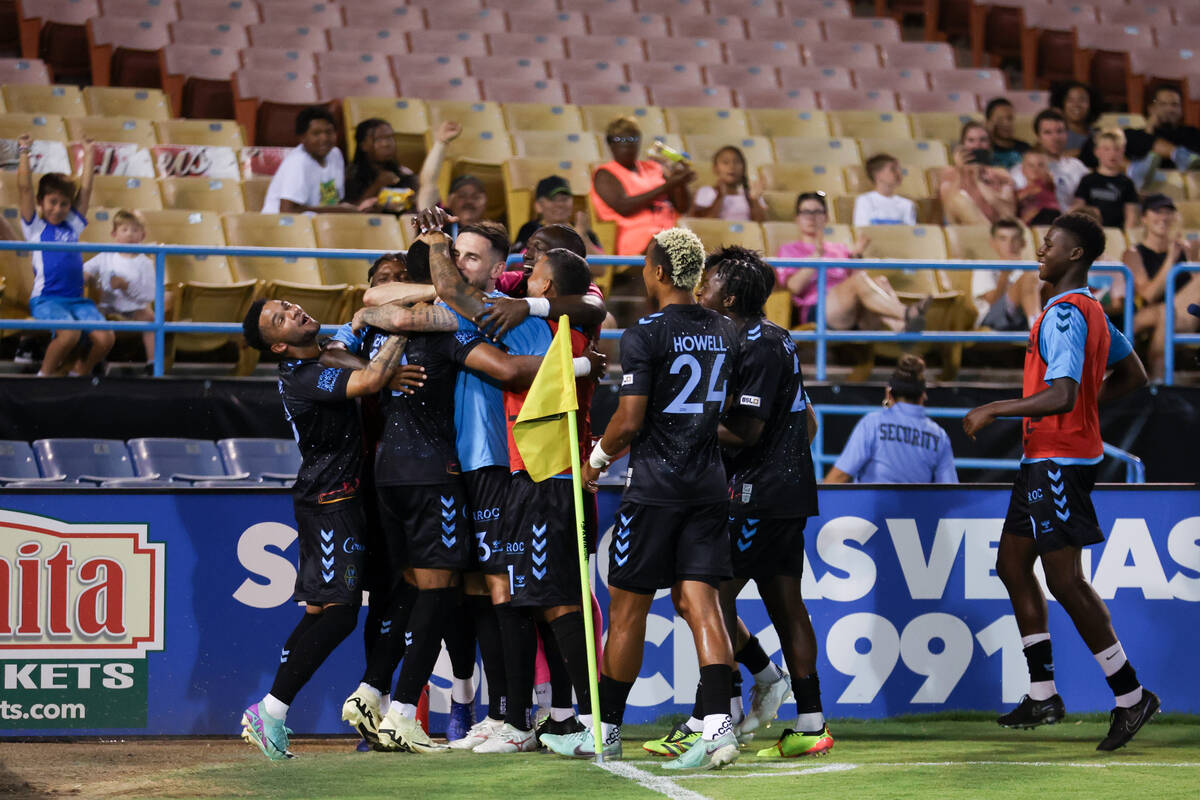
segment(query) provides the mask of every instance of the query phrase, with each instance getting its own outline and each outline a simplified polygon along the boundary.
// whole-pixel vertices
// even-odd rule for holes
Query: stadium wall
[[[291,602],[296,538],[289,494],[279,490],[145,492],[24,490],[0,496],[0,735],[125,734],[235,734],[239,710],[269,689],[277,651],[299,613]],[[955,709],[994,710],[1017,701],[1028,685],[1019,638],[1003,588],[994,573],[995,551],[1009,492],[1002,484],[951,487],[823,487],[820,494],[821,515],[807,524],[805,591],[821,647],[819,665],[826,711],[831,717],[877,717]],[[1200,601],[1200,505],[1195,487],[1158,485],[1099,487],[1093,496],[1107,542],[1085,552],[1085,570],[1112,611],[1117,630],[1144,683],[1158,691],[1169,711],[1200,712],[1200,685],[1182,678],[1177,665],[1196,661],[1200,647],[1191,635]],[[652,604],[642,675],[631,694],[627,722],[645,722],[690,709],[698,672],[689,632],[662,591]],[[345,733],[338,711],[362,672],[362,641],[357,634],[343,644],[298,697],[288,722],[298,732]],[[1071,712],[1107,710],[1112,700],[1099,669],[1060,609],[1051,610],[1058,683]],[[758,599],[749,588],[738,606],[750,629],[777,658],[777,643]],[[443,653],[433,683],[431,727],[442,731],[448,706],[449,664]],[[603,608],[611,523],[600,544],[597,590]],[[620,494],[606,486],[600,497],[601,521],[611,520]]]

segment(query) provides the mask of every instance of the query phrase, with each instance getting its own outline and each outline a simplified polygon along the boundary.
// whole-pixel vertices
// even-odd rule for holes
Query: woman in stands
[[[377,118],[370,118],[359,123],[355,129],[355,153],[346,177],[345,190],[345,201],[356,205],[370,198],[377,197],[383,189],[410,190],[412,194],[409,202],[378,203],[375,209],[400,213],[411,208],[415,201],[418,188],[417,176],[409,169],[397,163],[394,131],[387,121]]]
[[[1164,358],[1166,341],[1164,296],[1169,268],[1175,264],[1200,257],[1180,236],[1177,226],[1179,215],[1174,202],[1165,194],[1152,194],[1142,201],[1143,238],[1141,242],[1126,252],[1123,260],[1133,273],[1134,288],[1139,308],[1134,318],[1135,336],[1150,334],[1148,371],[1152,380],[1161,380],[1165,372]],[[1200,319],[1185,312],[1191,303],[1200,303],[1200,279],[1182,272],[1175,280],[1175,332],[1194,332],[1200,324]]]
[[[685,161],[666,164],[650,160],[639,160],[641,129],[631,117],[619,117],[610,122],[606,130],[606,137],[613,159],[597,168],[594,174],[590,196],[597,217],[602,220],[615,222],[617,226],[616,255],[642,255],[655,233],[675,227],[678,216],[691,208],[691,198],[687,184],[695,179],[695,173]]]
[[[992,162],[991,141],[987,128],[980,122],[970,121],[963,126],[959,144],[954,151],[954,165],[943,170],[939,184],[939,194],[948,224],[986,224],[1017,214],[1014,183],[1008,172],[1001,168],[989,166]]]
[[[1077,156],[1090,139],[1093,126],[1100,113],[1100,108],[1096,95],[1088,85],[1077,81],[1069,81],[1052,87],[1049,106],[1063,114],[1067,124],[1067,135],[1066,156]]]
[[[763,187],[761,181],[756,180],[752,183],[748,180],[746,160],[741,150],[734,146],[725,146],[716,152],[712,161],[716,182],[713,186],[705,186],[698,189],[695,195],[690,215],[696,217],[717,218],[730,221],[746,221],[763,222],[766,217],[765,205],[762,199]]]
[[[826,269],[826,323],[829,328],[838,330],[861,329],[919,330],[924,325],[921,317],[923,303],[908,307],[901,302],[885,277],[872,278],[866,271],[846,268]],[[826,198],[824,192],[804,192],[797,197],[796,222],[801,239],[781,245],[776,257],[799,259],[807,258],[836,259],[860,258],[870,241],[864,237],[858,239],[852,249],[841,243],[824,241],[824,235],[827,218]],[[800,325],[815,320],[814,309],[817,303],[817,270],[812,268],[783,268],[778,271],[779,280],[792,295],[799,311]]]
[[[859,420],[839,458],[824,479],[824,483],[958,483],[949,437],[945,430],[927,417],[924,407],[926,399],[925,363],[919,356],[907,354],[902,356],[885,389],[884,410],[870,413]]]

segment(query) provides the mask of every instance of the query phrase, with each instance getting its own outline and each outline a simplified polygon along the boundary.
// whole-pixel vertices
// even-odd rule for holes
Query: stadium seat
[[[157,51],[171,41],[166,21],[106,16],[90,19],[86,26],[93,83],[99,85],[157,87],[161,85]]]
[[[1107,112],[1102,114],[1095,120],[1095,127],[1101,129],[1116,127],[1124,129],[1144,129],[1147,123],[1146,119],[1142,114],[1121,112]]]
[[[223,458],[227,471],[231,473],[247,473],[256,480],[290,482],[294,480],[303,460],[295,441],[288,439],[250,438],[228,438],[219,440],[215,443]]]
[[[766,207],[766,221],[792,221],[795,216],[795,204],[798,191],[784,190],[768,190],[763,191],[762,199]],[[831,218],[831,222],[836,220]]]
[[[774,68],[755,65],[705,65],[702,72],[705,83],[710,85],[725,86],[741,90],[754,89],[763,89],[774,90],[779,89],[778,76]]]
[[[98,142],[116,142],[133,143],[149,149],[158,143],[156,134],[151,121],[143,119],[98,116],[73,117],[66,120],[67,130],[72,141],[81,141],[89,137]]]
[[[43,478],[39,471],[33,450],[27,442],[18,440],[0,440],[0,485],[13,488],[57,483],[65,480],[65,475]]]
[[[1021,47],[1022,71],[1025,87],[1030,89],[1044,87],[1054,82],[1074,79],[1077,45],[1074,27],[1079,24],[1093,23],[1099,21],[1094,7],[1080,3],[1060,6],[1030,5],[1024,8],[1024,28],[1021,32]]]
[[[218,21],[211,21],[190,20],[185,18],[167,25],[172,42],[186,44],[203,43],[208,46],[237,51],[249,46],[249,39],[246,26],[241,24]]]
[[[559,81],[551,79],[538,79],[534,80],[520,79],[493,78],[480,80],[484,100],[502,103],[541,103],[550,104],[567,102],[566,94],[563,84]]]
[[[662,86],[650,89],[651,98],[655,104],[667,107],[674,106],[698,106],[727,109],[733,106],[733,100],[732,91],[726,87]]]
[[[346,96],[371,96],[385,98],[394,98],[398,94],[396,84],[386,62],[382,62],[375,73],[365,70],[351,71],[335,71],[327,69],[318,69],[315,78],[318,97],[325,102],[337,101]]]
[[[828,137],[831,133],[827,113],[819,111],[763,108],[746,110],[751,133],[755,135],[775,137]]]
[[[1194,47],[1197,41],[1200,41],[1200,24],[1188,26],[1155,27],[1155,35],[1157,46],[1167,51],[1186,49]]]
[[[10,113],[0,115],[0,139],[16,139],[24,133],[30,133],[34,140],[66,142],[68,138],[64,121],[60,116],[52,114]],[[12,174],[15,180],[15,172]]]
[[[978,224],[976,225],[947,225],[943,228],[947,241],[949,255],[951,259],[968,260],[994,260],[996,255],[990,244],[990,224]],[[1028,234],[1025,238],[1025,247],[1021,253],[1023,260],[1035,260],[1033,236]],[[952,281],[956,275],[969,274],[971,273],[950,273]]]
[[[226,243],[217,211],[183,210],[167,209],[140,211],[146,223],[147,240],[166,244],[214,247],[223,247]],[[166,281],[170,284],[177,284],[191,281],[212,284],[229,284],[234,281],[227,259],[221,256],[177,255],[173,254],[166,257]],[[207,180],[201,178],[164,179],[165,182]]]
[[[409,33],[409,52],[420,53],[452,54],[459,57],[482,56],[490,55],[483,32],[462,30],[457,31],[445,30],[430,30]]]
[[[507,13],[518,12],[534,12],[547,15],[552,15],[561,9],[557,0],[484,0],[483,5],[488,8],[501,10]],[[510,18],[510,29],[514,27]],[[576,10],[574,9],[564,8],[560,10]]]
[[[397,54],[388,57],[393,77],[399,85],[406,77],[419,76],[427,80],[461,78],[468,76],[465,58],[454,56],[423,54]]]
[[[699,107],[677,107],[664,109],[669,132],[683,135],[690,134],[706,134],[733,137],[744,137],[750,135],[748,120],[744,112],[734,109]]]
[[[861,42],[877,44],[892,43],[901,41],[899,24],[892,18],[828,18],[822,20],[826,40],[833,42]]]
[[[823,164],[802,164],[777,162],[760,166],[757,172],[766,187],[772,190],[785,191],[792,195],[793,207],[796,194],[809,191],[822,191],[831,196],[839,196],[848,194],[840,168],[828,168]],[[788,220],[794,216],[794,212],[787,215]]]
[[[228,245],[236,247],[306,248],[313,249],[317,247],[310,217],[303,215],[248,213],[226,213],[222,217],[222,225]],[[315,258],[261,258],[233,257],[232,264],[235,276],[240,280],[255,279],[266,281],[281,281],[312,286],[322,286],[322,281]]]
[[[777,18],[781,12],[775,0],[709,0],[708,4],[710,13],[717,15],[741,15],[747,18]]]
[[[1077,73],[1093,86],[1105,107],[1121,107],[1129,104],[1128,86],[1131,76],[1129,51],[1140,48],[1153,48],[1157,45],[1154,30],[1146,22],[1140,25],[1128,24],[1079,24],[1075,29],[1079,51],[1077,55]]]
[[[313,216],[313,227],[317,245],[321,248],[392,251],[400,249],[401,235],[397,218],[389,214],[324,214]],[[322,281],[326,285],[346,284],[351,285],[367,285],[367,271],[374,259],[365,260],[328,258],[319,260],[318,264]]]
[[[937,140],[926,140],[904,139],[892,137],[879,139],[871,138],[860,138],[859,145],[864,158],[880,153],[887,153],[897,158],[903,166],[917,169],[922,171],[929,167],[944,167],[950,164],[948,149],[944,142]]]
[[[1151,27],[1160,30],[1171,29],[1176,23],[1172,8],[1166,4],[1107,4],[1095,3],[1098,7],[1098,11],[1101,23],[1120,25]]]
[[[158,52],[163,91],[168,95],[173,110],[178,116],[233,119],[234,114],[232,88],[229,76],[238,69],[241,63],[238,51],[221,47],[180,43],[170,43]]]
[[[138,88],[125,88],[94,86],[84,88],[83,97],[87,113],[93,115],[132,117],[148,120],[166,120],[171,116],[169,103],[164,93],[160,89]]]
[[[982,121],[982,115],[976,112],[924,112],[910,114],[915,137],[921,139],[935,139],[948,142],[957,142],[960,137],[962,126],[969,121]]]
[[[179,10],[175,3],[163,3],[158,0],[100,0],[100,10],[102,16],[127,18],[144,19],[163,22],[172,21],[179,19]]]
[[[909,115],[902,113],[850,110],[828,111],[833,134],[837,136],[855,138],[885,138],[908,139],[912,138],[912,128]]]
[[[253,24],[262,21],[257,3],[243,0],[187,0],[179,4],[179,18],[183,20],[193,20],[207,22],[221,22],[229,24]]]
[[[246,145],[241,128],[237,123],[226,119],[172,119],[153,122],[160,142],[164,144],[240,148]]]
[[[646,77],[653,77],[652,82],[640,81],[652,87],[661,81],[679,82],[679,77],[671,74],[670,67],[675,64],[693,64],[697,65],[722,63],[723,57],[720,40],[697,38],[666,38],[653,36],[642,39],[647,61],[658,64],[659,68]]]
[[[632,118],[639,124],[645,144],[656,135],[666,134],[668,130],[663,109],[655,106],[610,104],[579,105],[586,129],[602,134],[610,122],[618,116],[627,116]]]
[[[111,175],[95,175],[94,180],[91,201],[92,208],[162,209],[162,202],[158,184],[154,179]]]
[[[254,297],[259,283],[253,279],[240,282],[233,281],[226,265],[223,279],[206,282],[195,280],[181,283],[175,290],[176,300],[172,312],[172,321],[239,322],[243,320]],[[168,369],[173,365],[177,352],[209,352],[232,344],[241,346],[241,334],[173,334],[167,336],[163,360]],[[239,355],[237,374],[248,375],[257,361],[257,351],[243,347]]]
[[[808,17],[819,19],[828,19],[847,18],[851,16],[851,9],[848,0],[779,0],[783,16]]]
[[[427,26],[429,30],[469,31],[480,33],[496,32],[501,33],[507,32],[508,28],[505,12],[488,9],[459,9],[438,4],[436,12],[427,15]]]
[[[922,91],[916,92],[902,91],[897,93],[900,109],[911,114],[916,113],[942,113],[959,112],[967,114],[979,111],[979,101],[975,94],[967,92],[936,92]]]
[[[511,103],[503,105],[502,109],[506,125],[509,131],[514,134],[519,131],[549,131],[576,132],[584,131],[583,119],[577,106],[566,104]]]
[[[437,79],[427,80],[409,75],[401,78],[399,89],[402,96],[462,102],[474,102],[484,100],[478,79],[454,77],[447,79]]]
[[[785,39],[802,45],[817,44],[826,40],[818,18],[796,17],[781,19],[766,17],[752,17],[747,19],[748,38],[752,41],[771,41],[779,39]]]
[[[518,156],[507,160],[503,166],[502,173],[507,214],[507,224],[510,231],[517,231],[531,218],[535,187],[540,180],[551,175],[559,175],[567,179],[576,195],[583,199],[589,190],[591,179],[588,165],[590,161],[574,161],[543,157],[530,157]]]
[[[679,221],[680,226],[693,230],[702,241],[707,252],[728,245],[738,245],[761,252],[765,250],[765,239],[760,224],[752,222],[740,222],[706,218],[682,217]]]
[[[628,83],[629,77],[625,65],[605,60],[596,61],[585,59],[556,59],[547,63],[551,76],[569,86],[574,83],[593,84],[609,84],[616,85]]]
[[[508,57],[519,56],[543,60],[562,59],[566,57],[565,43],[563,37],[557,34],[515,32],[511,33],[490,33],[485,36],[492,55]]]
[[[712,38],[722,42],[741,40],[746,38],[747,34],[746,24],[740,16],[690,15],[683,13],[672,13],[668,19],[673,37]]]
[[[12,84],[3,86],[0,91],[7,112],[43,115],[51,114],[65,117],[82,116],[87,114],[81,91],[76,86],[52,85],[28,85]]]
[[[621,105],[642,106],[649,102],[649,93],[646,87],[641,84],[601,84],[573,82],[568,88],[568,101],[581,106],[617,106]]]
[[[643,13],[653,13],[665,15],[678,14],[686,14],[702,16],[707,13],[706,3],[702,0],[633,0],[636,11]]]
[[[880,53],[885,66],[898,69],[943,70],[955,69],[956,63],[953,49],[949,44],[942,42],[893,42],[880,44]]]
[[[352,53],[368,49],[372,52],[385,52],[391,55],[410,54],[410,45],[408,37],[409,29],[368,25],[361,27],[349,27],[337,28],[327,31],[331,51]],[[432,58],[434,53],[425,53]]]
[[[864,253],[864,258],[888,258],[933,261],[947,260],[948,254],[946,242],[941,226],[931,225],[906,226],[900,225],[877,225],[856,229],[856,233],[870,239],[868,246]],[[893,283],[897,291],[904,291],[902,282],[899,286]]]
[[[249,478],[248,473],[230,475],[226,473],[224,463],[214,442],[209,440],[174,438],[147,437],[130,439],[127,443],[137,474],[144,477],[156,476],[174,481],[189,483],[204,479],[225,478],[232,480]]]
[[[242,69],[232,75],[236,118],[252,144],[264,146],[290,146],[295,144],[294,121],[299,111],[318,102],[317,88],[312,75],[301,75],[292,72],[274,73]]]
[[[918,201],[931,197],[928,173],[935,172],[941,168],[922,168],[918,167],[908,168],[902,163],[902,181],[897,191],[904,196]],[[873,187],[866,174],[865,165],[861,164],[843,165],[843,172],[849,192],[854,195],[870,191]],[[922,209],[918,208],[918,219]],[[865,157],[867,153],[863,151]]]
[[[901,68],[891,67],[886,68],[872,67],[861,67],[853,70],[854,84],[860,89],[875,89],[895,92],[906,91],[928,91],[929,87],[928,77],[925,71],[920,69]]]
[[[262,21],[269,24],[303,25],[315,28],[332,28],[341,27],[344,23],[341,7],[337,4],[324,2],[304,3],[293,0],[258,0]]]
[[[417,5],[405,5],[403,0],[357,0],[342,4],[346,27],[353,28],[379,27],[396,31],[421,31],[427,28],[426,11]],[[331,33],[339,29],[333,28]]]
[[[809,164],[820,164],[829,167],[835,167],[860,164],[862,160],[857,143],[853,138],[807,137],[774,137],[773,142],[776,160],[782,162]]]
[[[882,112],[893,112],[898,110],[897,102],[895,93],[890,91],[830,89],[817,92],[818,101],[822,109],[832,112],[842,111],[859,113]]]
[[[765,241],[765,253],[769,256],[776,256],[781,245],[794,240],[798,238],[795,222],[767,222],[762,224]],[[850,245],[854,245],[854,238],[852,228],[847,224],[831,224],[826,226],[823,232],[827,241]]]
[[[634,0],[559,0],[558,5],[561,9],[568,11],[585,12],[590,11],[612,15],[617,14],[633,14],[636,10]]]
[[[460,123],[465,134],[472,132],[505,132],[506,125],[501,106],[496,102],[446,100],[438,98],[427,103],[431,129],[436,129],[443,121],[452,120]]]
[[[646,56],[641,39],[628,35],[601,36],[597,35],[585,35],[583,36],[565,36],[565,42],[569,58],[576,60],[585,60],[604,61],[614,63],[632,63],[645,60]]]
[[[325,28],[287,23],[272,24],[262,23],[245,26],[251,46],[288,50],[315,51],[328,49],[329,45]]]
[[[799,66],[803,64],[803,55],[799,43],[789,40],[768,40],[732,41],[724,43],[727,62],[731,65],[750,65],[765,68],[771,66]]]
[[[593,10],[586,15],[589,32],[594,35],[609,36],[620,36],[624,35],[635,36],[643,39],[657,37],[665,38],[670,36],[666,17],[658,14],[637,14],[633,15],[597,13]]]
[[[560,131],[526,130],[511,133],[514,151],[517,156],[532,157],[578,162],[584,164],[603,160],[607,150],[599,140],[601,137],[585,133]]]
[[[201,177],[166,177],[159,180],[164,204],[165,209],[197,210],[221,213],[226,212],[242,212],[246,210],[239,181],[232,179]]]
[[[929,73],[930,84],[934,91],[948,92],[953,91],[970,92],[989,97],[1003,95],[1007,89],[1004,73],[997,69],[952,69],[950,70],[934,70]]]
[[[62,476],[68,482],[100,484],[121,479],[131,485],[139,484],[125,441],[110,439],[65,438],[34,440],[33,447],[40,473],[48,478]]]
[[[468,73],[478,79],[500,78],[508,80],[524,79],[530,82],[550,77],[544,60],[518,53],[486,56],[471,56],[466,58]]]
[[[850,90],[853,86],[852,75],[849,69],[844,67],[822,66],[808,65],[810,66],[784,66],[777,69],[782,87],[803,87],[811,91],[844,90]]]
[[[351,159],[354,154],[353,132],[358,123],[370,118],[382,118],[392,126],[397,149],[396,156],[398,163],[408,166],[415,171],[419,169],[425,154],[425,134],[430,125],[429,115],[426,104],[422,100],[391,99],[372,97],[345,97],[342,104],[348,137],[346,157]]]
[[[785,89],[751,89],[735,90],[734,95],[738,106],[744,109],[767,109],[794,110],[803,111],[817,107],[816,94],[813,90],[805,88]]]
[[[806,65],[813,67],[842,67],[847,69],[864,68],[872,68],[881,66],[878,47],[871,43],[820,42],[805,44],[803,49]],[[781,81],[784,75],[781,70]]]
[[[315,74],[317,67],[315,53],[307,50],[261,47],[252,47],[241,50],[239,69],[292,72],[300,74]],[[357,57],[357,53],[340,53],[339,55]]]
[[[45,61],[58,80],[74,80],[86,82],[90,75],[87,38],[85,25],[88,19],[98,16],[99,8],[96,0],[37,0],[36,4],[22,3],[20,7],[19,33],[22,55],[26,58],[36,57]]]
[[[46,63],[39,59],[7,58],[0,58],[0,85],[30,84],[41,85],[47,85],[51,83],[50,73]]]
[[[537,31],[544,34],[562,36],[582,36],[588,34],[587,19],[582,13],[564,10],[557,13],[545,14],[534,11],[508,12],[509,30],[514,32],[523,31]]]

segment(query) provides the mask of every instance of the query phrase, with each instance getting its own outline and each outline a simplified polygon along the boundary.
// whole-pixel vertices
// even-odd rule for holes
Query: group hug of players
[[[827,753],[835,745],[822,712],[815,635],[801,595],[805,520],[818,514],[810,440],[816,428],[793,339],[763,315],[776,275],[755,252],[730,246],[707,255],[693,232],[673,228],[653,236],[642,271],[650,312],[621,335],[619,406],[594,447],[586,412],[606,360],[593,349],[605,311],[575,230],[546,226],[529,238],[524,270],[504,272],[508,237],[494,222],[462,226],[453,241],[441,230],[454,220],[435,208],[418,215],[419,237],[403,259],[381,259],[373,269],[365,308],[329,342],[318,341],[319,324],[293,303],[257,300],[243,323],[247,344],[280,355],[280,393],[304,460],[293,491],[300,549],[295,598],[307,611],[286,641],[271,692],[242,713],[243,737],[272,759],[288,759],[287,707],[322,662],[355,628],[363,588],[372,594],[366,626],[366,670],[341,715],[376,749],[432,753],[454,748],[506,754],[546,749],[570,757],[595,758],[597,725],[604,759],[621,758],[621,727],[626,701],[641,668],[647,616],[655,592],[666,588],[693,634],[701,677],[691,718],[645,746],[671,769],[721,768],[738,758],[739,747],[794,697],[798,717],[758,758],[786,758]],[[1080,548],[1102,540],[1090,496],[1101,451],[1097,406],[1145,383],[1141,362],[1086,289],[1088,267],[1103,250],[1103,231],[1086,216],[1065,215],[1039,248],[1039,274],[1054,293],[1030,335],[1023,399],[982,405],[963,420],[969,436],[1000,416],[1024,416],[1025,453],[1002,533],[997,570],[1012,599],[1031,674],[1030,694],[998,722],[1012,728],[1059,722],[1065,711],[1054,684],[1045,599],[1032,568],[1041,557],[1048,583],[1098,660],[1116,697],[1111,729],[1099,749],[1122,747],[1160,707],[1156,695],[1143,690],[1114,633],[1104,604],[1080,575]],[[570,317],[585,487],[590,490],[619,454],[630,452],[624,492],[613,523],[608,572],[610,602],[599,683],[600,720],[592,718],[586,639],[570,474],[533,482],[512,439],[512,426],[563,313]],[[443,643],[470,677],[478,644],[489,686],[488,717],[474,724],[473,699],[454,688],[448,744],[435,743],[417,721],[417,707]],[[753,579],[780,641],[786,672],[773,663],[738,618],[734,598]],[[553,683],[550,714],[535,728],[532,712],[536,664],[544,657]],[[754,677],[750,708],[744,711],[739,663]],[[599,535],[592,501],[584,530],[591,551]]]

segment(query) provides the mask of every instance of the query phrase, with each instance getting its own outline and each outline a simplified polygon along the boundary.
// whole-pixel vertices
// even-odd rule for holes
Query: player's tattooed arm
[[[1068,413],[1074,408],[1078,392],[1078,385],[1072,378],[1060,377],[1053,380],[1048,388],[1024,398],[990,402],[971,410],[963,420],[963,428],[966,434],[973,439],[978,432],[999,417],[1008,416],[1030,418],[1037,418]]]
[[[1097,400],[1099,404],[1105,404],[1116,400],[1148,384],[1148,377],[1144,366],[1135,352],[1131,351],[1126,357],[1114,364],[1111,373],[1103,382],[1099,391]]]
[[[347,398],[359,397],[377,393],[387,386],[401,365],[407,340],[406,336],[392,335],[387,337],[382,346],[366,366],[351,373],[346,389]]]
[[[435,288],[431,285],[406,282],[392,282],[369,288],[366,292],[363,299],[364,306],[380,306],[390,303],[397,302],[405,304],[431,303],[437,300],[437,294]]]
[[[459,324],[458,319],[449,309],[429,304],[418,304],[410,307],[396,302],[381,306],[366,307],[355,313],[352,323],[356,331],[368,326],[391,332],[453,332],[458,330]]]
[[[522,356],[510,355],[491,345],[484,343],[478,345],[468,354],[464,363],[468,368],[484,374],[499,382],[507,389],[518,392],[526,390],[531,384],[543,359],[539,356]]]
[[[322,351],[320,361],[323,366],[356,370],[366,369],[370,362],[366,359],[350,351],[340,341],[331,341]],[[423,366],[415,364],[402,364],[396,371],[388,385],[389,389],[407,394],[413,394],[416,389],[424,385],[426,374]]]
[[[480,290],[466,281],[456,267],[450,251],[450,238],[440,231],[425,232],[418,238],[430,246],[429,258],[431,279],[438,295],[445,303],[467,319],[474,319],[484,310],[486,295]]]
[[[611,418],[600,443],[601,449],[614,458],[628,448],[644,424],[649,398],[645,395],[622,395],[619,399],[618,407]],[[581,475],[584,483],[590,491],[596,491],[596,482],[601,471],[586,461],[582,466]]]
[[[530,305],[522,298],[485,298],[485,309],[473,319],[485,335],[498,339],[530,316]],[[545,318],[556,320],[564,314],[570,318],[572,325],[587,329],[602,325],[607,313],[604,301],[593,295],[570,295],[549,298],[549,310]]]

